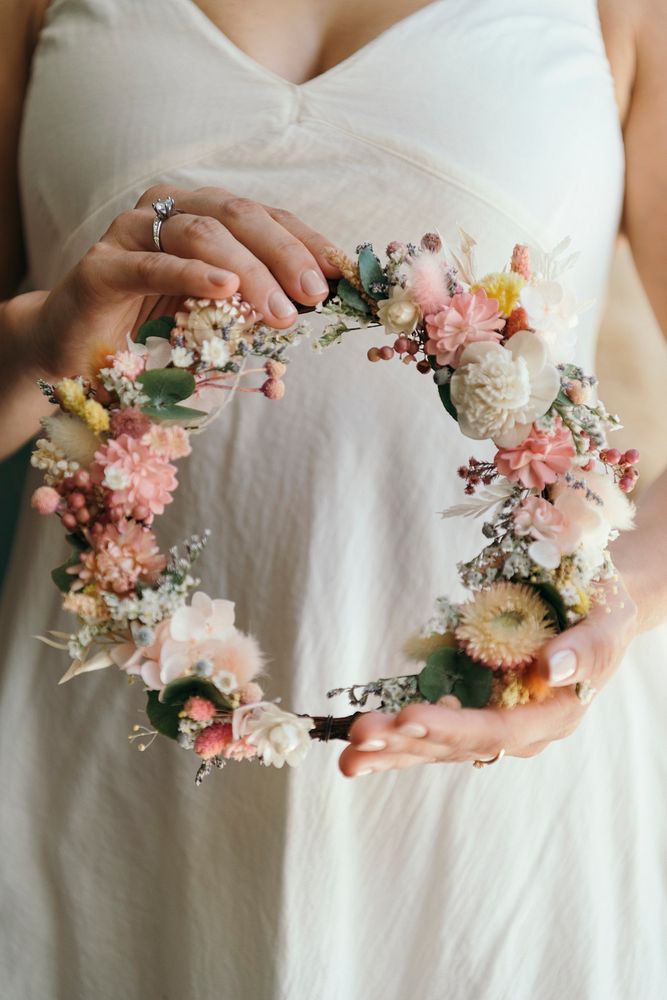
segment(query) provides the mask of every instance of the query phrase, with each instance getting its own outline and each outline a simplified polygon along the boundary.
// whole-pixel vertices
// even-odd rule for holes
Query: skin
[[[277,329],[289,326],[296,316],[280,293],[311,306],[327,294],[314,283],[336,275],[322,253],[331,242],[285,210],[250,202],[239,193],[216,188],[191,192],[155,187],[144,194],[134,209],[120,216],[82,260],[53,290],[11,297],[25,269],[18,204],[17,143],[30,59],[47,4],[42,0],[0,0],[0,33],[20,41],[0,63],[0,293],[7,297],[0,307],[0,454],[10,454],[35,428],[45,405],[33,385],[38,376],[50,379],[80,371],[82,355],[91,363],[123,341],[124,335],[154,309],[182,296],[221,297],[239,289]],[[597,606],[583,623],[552,640],[542,651],[539,666],[554,688],[552,699],[510,711],[462,709],[454,698],[439,705],[411,706],[394,717],[370,712],[355,723],[339,764],[348,777],[437,761],[461,762],[492,758],[503,748],[507,754],[527,758],[574,732],[587,710],[574,695],[573,683],[588,679],[599,692],[609,682],[633,637],[667,618],[667,588],[663,570],[667,557],[667,535],[661,522],[667,499],[667,475],[662,476],[641,501],[636,531],[617,542],[613,554],[621,576],[607,591],[607,606]],[[626,146],[627,178],[623,227],[659,324],[667,332],[667,170],[667,79],[662,56],[667,49],[667,11],[662,0],[602,0],[599,9]],[[300,84],[338,64],[388,27],[426,5],[422,0],[286,0],[278,6],[269,0],[200,0],[199,7],[241,50],[277,74]],[[163,226],[164,254],[155,253],[151,240],[152,200],[172,192],[184,213]],[[566,651],[576,655],[575,673],[557,682],[552,669],[555,654]]]

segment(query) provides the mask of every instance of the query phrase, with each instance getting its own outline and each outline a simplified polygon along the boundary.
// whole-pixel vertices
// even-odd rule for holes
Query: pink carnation
[[[108,497],[109,506],[122,516],[133,517],[148,521],[155,515],[163,514],[165,505],[171,502],[173,492],[177,485],[176,468],[153,450],[144,438],[138,440],[127,434],[122,434],[119,438],[110,440],[95,453],[95,462],[91,468],[91,474],[95,482],[105,484],[111,491]]]
[[[215,717],[216,711],[216,707],[209,699],[198,696],[191,696],[184,704],[183,711],[187,717],[198,722],[206,722],[211,720]]]
[[[541,432],[534,424],[529,435],[521,444],[514,448],[500,448],[496,454],[494,461],[499,473],[504,476],[511,482],[520,482],[524,487],[541,491],[545,486],[554,482],[568,471],[575,456],[575,449],[571,433],[558,417],[554,433]]]
[[[426,352],[435,356],[438,364],[457,367],[462,353],[468,344],[479,341],[489,341],[497,343],[502,339],[499,330],[505,323],[498,311],[498,302],[488,297],[484,289],[480,289],[474,293],[461,292],[456,294],[436,313],[428,314],[425,318],[426,328],[430,338],[426,345]]]
[[[117,524],[98,525],[91,533],[93,548],[82,553],[78,572],[79,578],[84,584],[95,582],[100,589],[123,595],[132,591],[138,582],[152,585],[166,565],[166,557],[160,554],[154,534],[149,529],[131,521],[122,521]]]
[[[206,760],[221,754],[227,746],[233,742],[232,735],[232,726],[227,723],[215,723],[206,728],[197,735],[194,744],[194,750],[200,757]]]
[[[144,443],[149,445],[155,454],[168,460],[175,460],[189,455],[192,449],[189,440],[189,435],[183,427],[175,426],[153,425]]]
[[[151,423],[150,419],[136,407],[128,407],[127,408],[116,410],[111,413],[110,422],[110,430],[113,437],[117,438],[124,434],[136,439],[141,438],[150,429]]]
[[[562,512],[546,499],[533,494],[525,498],[515,512],[514,517],[514,523],[515,533],[520,536],[530,536],[537,540],[553,540],[563,533],[566,520]]]
[[[133,381],[144,371],[144,359],[141,354],[129,351],[121,351],[116,354],[113,359],[113,370],[119,374]]]

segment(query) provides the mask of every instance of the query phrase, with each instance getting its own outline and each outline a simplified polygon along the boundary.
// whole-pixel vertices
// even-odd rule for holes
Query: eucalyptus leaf
[[[369,304],[363,298],[357,289],[346,279],[342,278],[338,283],[337,289],[337,293],[342,302],[351,309],[365,316],[372,315],[372,310]]]
[[[418,677],[418,688],[423,697],[431,703],[435,703],[443,696],[453,694],[459,699],[463,707],[485,707],[490,699],[492,682],[492,670],[474,661],[462,651],[454,647],[446,647],[431,654]]]
[[[179,733],[179,715],[180,707],[165,704],[159,701],[158,691],[149,691],[146,709],[146,713],[151,724],[159,733],[171,739],[176,740]]]
[[[145,345],[148,337],[156,337],[168,340],[170,339],[172,329],[175,325],[175,318],[167,316],[161,316],[161,317],[147,321],[140,326],[136,339],[137,344]]]
[[[445,384],[438,386],[438,392],[441,402],[448,413],[456,420],[458,420],[457,410],[451,399],[451,394],[450,383],[445,383]]]
[[[387,293],[387,282],[378,258],[370,247],[365,247],[359,252],[358,259],[359,273],[362,284],[366,293],[376,300],[385,298]]]
[[[60,590],[65,593],[69,592],[75,580],[75,575],[67,572],[68,568],[78,565],[80,562],[80,555],[79,551],[74,551],[70,556],[66,562],[51,571],[51,577],[53,581]]]
[[[142,386],[145,392],[149,396],[150,404],[154,409],[159,410],[169,407],[191,396],[195,390],[195,380],[193,375],[184,369],[174,368],[165,368],[146,371],[139,375],[137,380]]]
[[[458,698],[463,708],[482,708],[488,705],[491,696],[493,676],[491,669],[470,659],[465,653],[459,651],[457,660],[460,673],[459,678],[454,684],[452,693]]]
[[[208,415],[203,411],[179,405],[161,406],[159,407],[147,404],[141,408],[143,413],[153,420],[160,421],[173,421],[182,424],[188,424],[196,422],[206,417]]]
[[[553,621],[558,631],[563,631],[568,628],[569,623],[565,604],[559,592],[555,586],[547,581],[542,583],[529,584],[538,594],[546,606]]]
[[[212,682],[202,677],[191,675],[178,678],[166,685],[161,694],[161,702],[166,705],[174,706],[180,710],[188,699],[193,696],[205,698],[214,703],[218,708],[227,710],[231,708],[231,704]]]

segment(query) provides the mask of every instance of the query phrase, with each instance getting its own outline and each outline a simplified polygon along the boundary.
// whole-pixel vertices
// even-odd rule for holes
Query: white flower
[[[130,477],[128,472],[118,465],[110,464],[105,469],[103,484],[111,490],[121,490],[126,488],[130,482]]]
[[[75,415],[67,413],[60,413],[43,418],[42,424],[52,445],[70,461],[87,467],[93,460],[95,453],[100,446],[100,440],[86,424]]]
[[[554,364],[565,363],[572,360],[576,343],[576,334],[575,329],[578,323],[578,315],[575,297],[558,282],[551,280],[539,280],[525,286],[521,292],[521,304],[526,311],[530,326],[534,328],[539,339],[543,341],[549,353],[550,359]]]
[[[380,300],[378,304],[378,317],[387,332],[393,334],[411,334],[420,318],[420,309],[409,292],[399,286],[394,286],[388,299]]]
[[[254,708],[252,714],[246,714],[241,725],[243,734],[247,742],[257,747],[257,753],[263,764],[281,768],[286,763],[290,766],[295,766],[301,763],[309,750],[311,743],[309,732],[315,726],[312,718],[303,718],[282,710],[276,704],[265,703]]]
[[[519,332],[513,336],[505,346],[490,342],[479,342],[468,345],[462,354],[459,366],[451,378],[451,399],[456,408],[460,429],[465,436],[478,440],[491,438],[498,447],[516,447],[526,438],[534,421],[548,411],[559,390],[560,378],[557,369],[548,362],[546,349],[539,339],[529,332]]]
[[[194,362],[194,357],[190,351],[183,347],[176,347],[171,349],[170,358],[176,368],[187,368]]]
[[[144,345],[134,342],[128,334],[127,342],[129,351],[133,354],[138,355],[145,360],[145,366],[146,370],[151,370],[165,367],[169,363],[171,352],[171,346],[168,339],[160,337],[148,337]]]
[[[171,624],[171,637],[178,642],[197,642],[208,639],[218,639],[227,638],[234,625],[234,603],[228,600],[212,599],[202,592],[196,592],[192,598],[190,606],[181,606],[173,616]]]
[[[204,363],[214,367],[223,367],[228,361],[230,356],[227,344],[219,338],[215,338],[204,341],[201,350],[201,358]]]

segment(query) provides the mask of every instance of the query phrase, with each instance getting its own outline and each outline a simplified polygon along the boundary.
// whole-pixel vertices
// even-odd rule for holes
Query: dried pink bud
[[[263,696],[263,691],[259,684],[255,682],[248,682],[239,689],[239,695],[242,704],[253,704],[262,700]]]
[[[209,699],[198,696],[191,696],[184,704],[183,711],[185,715],[195,721],[200,722],[210,721],[215,717],[216,711],[216,707]]]
[[[438,234],[432,233],[427,233],[422,237],[420,245],[423,250],[433,253],[439,253],[442,249],[442,241]]]
[[[218,755],[232,742],[232,726],[226,723],[213,723],[198,734],[195,740],[194,747],[195,752],[203,759],[209,759]]]
[[[265,370],[270,378],[277,379],[281,379],[286,372],[287,367],[284,363],[274,360],[268,360],[264,366]]]
[[[528,247],[524,245],[516,244],[513,250],[511,261],[511,271],[524,277],[526,281],[530,280],[532,272],[531,270],[530,255]]]
[[[285,395],[285,383],[279,379],[269,378],[264,383],[261,388],[262,393],[270,400],[279,400]]]
[[[35,490],[31,498],[31,505],[40,515],[49,515],[55,513],[60,503],[60,495],[54,488],[46,486],[41,486]]]

